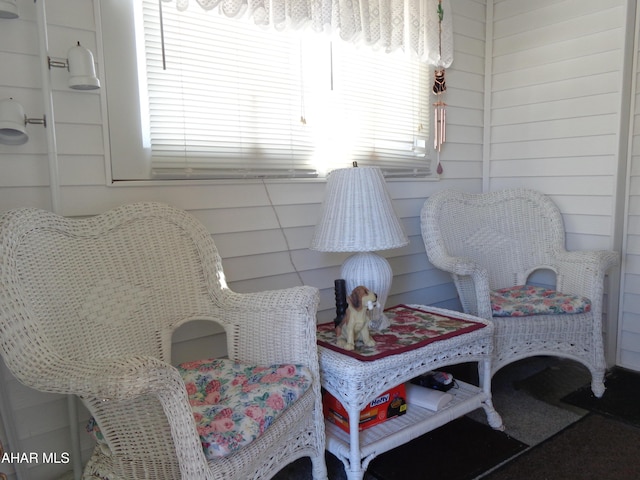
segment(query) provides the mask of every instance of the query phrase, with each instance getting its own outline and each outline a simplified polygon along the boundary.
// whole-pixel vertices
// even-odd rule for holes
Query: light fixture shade
[[[10,19],[14,19],[19,17],[16,0],[0,0],[0,18]]]
[[[100,88],[100,80],[96,77],[95,66],[93,56],[90,50],[82,46],[78,42],[76,46],[71,47],[68,52],[67,58],[70,75],[68,84],[70,88],[78,90],[91,90]]]
[[[334,170],[328,175],[325,197],[322,208],[322,215],[312,238],[311,249],[329,252],[365,252],[391,249],[406,246],[409,242],[395,212],[380,169],[376,167],[354,167]]]
[[[24,110],[21,104],[11,98],[9,99],[0,100],[0,143],[11,145],[20,145],[26,143],[28,139],[25,126],[26,126]]]

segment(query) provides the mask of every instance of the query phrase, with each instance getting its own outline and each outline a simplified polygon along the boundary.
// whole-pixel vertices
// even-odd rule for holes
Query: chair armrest
[[[433,265],[442,270],[448,272],[452,275],[465,312],[473,314],[481,317],[490,319],[492,315],[491,311],[489,277],[488,272],[484,267],[470,259],[463,257],[456,257],[445,255],[440,255],[436,258],[430,259]]]
[[[602,295],[604,278],[605,274],[610,268],[619,264],[619,253],[612,251],[603,251],[562,251],[557,253],[555,260],[557,271],[557,289],[562,292],[582,295],[590,298],[592,302],[599,301]]]
[[[235,360],[256,364],[285,363],[295,363],[309,366],[313,371],[317,370],[316,325],[316,316],[319,299],[318,288],[307,286],[300,286],[285,289],[251,293],[242,293],[228,292],[220,316],[227,329],[227,336],[229,356]]]
[[[131,405],[129,401],[139,398],[147,405],[151,396],[156,397],[163,410],[169,426],[179,462],[182,478],[187,479],[201,479],[206,469],[206,460],[199,438],[184,382],[180,374],[176,368],[154,357],[142,356],[124,358],[102,359],[79,363],[65,361],[57,365],[53,365],[47,370],[58,377],[57,381],[52,379],[50,386],[43,382],[44,389],[65,393],[76,394],[85,400],[92,412],[99,411],[103,406],[124,401],[126,405]],[[68,379],[68,391],[62,391],[64,384],[59,378],[61,373]]]
[[[79,362],[71,361],[53,355],[46,359],[47,365],[43,365],[41,378],[30,375],[30,382],[36,388],[54,393],[73,394],[81,397],[107,400],[125,400],[148,394],[155,394],[166,390],[172,384],[185,392],[184,385],[177,369],[166,363],[153,357],[141,356],[87,360]]]
[[[276,309],[289,309],[293,306],[299,306],[305,308],[317,308],[317,304],[319,296],[318,289],[310,286],[298,286],[283,289],[246,293],[237,293],[227,289],[224,304],[225,309],[253,310]]]
[[[480,280],[488,278],[486,269],[479,264],[470,259],[462,257],[448,257],[446,266],[448,271],[456,275],[467,275]]]

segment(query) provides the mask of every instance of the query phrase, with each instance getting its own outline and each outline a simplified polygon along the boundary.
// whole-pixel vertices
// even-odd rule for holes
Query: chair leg
[[[311,457],[312,465],[312,474],[313,480],[328,480],[328,476],[325,458],[324,451],[319,456],[315,457]]]
[[[599,369],[597,370],[592,370],[591,373],[592,374],[591,387],[593,393],[595,397],[600,398],[602,397],[605,391],[604,379],[605,371],[604,369]]]

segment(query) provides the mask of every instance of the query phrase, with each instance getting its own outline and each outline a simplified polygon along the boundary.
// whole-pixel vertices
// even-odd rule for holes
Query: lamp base
[[[351,256],[343,263],[341,271],[341,278],[345,279],[348,296],[355,287],[362,285],[377,294],[378,301],[378,307],[374,309],[370,327],[376,330],[383,330],[389,326],[390,322],[383,312],[387,297],[391,286],[393,275],[391,267],[388,261],[383,257],[373,252],[360,252]]]

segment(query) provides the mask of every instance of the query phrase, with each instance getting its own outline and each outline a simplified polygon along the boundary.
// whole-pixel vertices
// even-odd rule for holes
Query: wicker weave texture
[[[396,214],[381,170],[377,167],[356,167],[333,170],[328,176],[325,196],[322,207],[322,215],[316,226],[311,243],[311,249],[330,252],[363,252],[384,250],[398,248],[408,244],[408,239]]]
[[[86,219],[70,219],[37,209],[17,209],[0,215],[0,351],[9,369],[23,384],[42,391],[78,395],[98,422],[109,448],[97,447],[85,470],[85,478],[132,479],[234,479],[269,478],[293,460],[307,455],[312,458],[315,479],[326,479],[324,423],[322,414],[316,336],[317,289],[308,286],[246,294],[235,293],[226,286],[220,257],[209,233],[195,218],[183,211],[158,203],[135,203]],[[312,388],[256,440],[235,454],[209,463],[205,460],[182,378],[170,363],[172,334],[181,324],[196,319],[219,322],[226,331],[230,359],[256,364],[295,363],[306,365],[315,377]]]
[[[343,404],[351,420],[359,418],[359,412],[373,399],[387,390],[428,371],[451,365],[468,362],[476,362],[484,368],[480,387],[464,387],[455,392],[454,399],[449,406],[436,412],[409,406],[407,414],[358,433],[355,427],[351,435],[332,425],[327,426],[327,448],[344,463],[348,480],[362,480],[369,462],[378,455],[401,445],[478,408],[484,408],[489,425],[497,429],[503,429],[502,419],[493,407],[489,372],[493,345],[494,325],[489,321],[461,313],[420,305],[410,306],[439,315],[449,316],[486,324],[483,328],[441,340],[410,350],[369,361],[362,361],[326,347],[320,346],[320,364],[323,386]],[[420,475],[416,473],[416,478],[427,478]]]
[[[481,194],[475,194],[445,190],[432,195],[424,204],[421,214],[422,235],[429,260],[435,267],[452,274],[464,311],[488,319],[492,318],[489,294],[491,290],[525,284],[529,276],[538,269],[552,270],[556,276],[556,289],[561,292],[589,297],[592,303],[592,311],[584,314],[493,319],[496,326],[493,372],[514,361],[534,355],[554,355],[568,357],[583,363],[591,371],[593,393],[599,397],[604,393],[603,377],[606,369],[602,333],[602,318],[604,279],[608,269],[617,264],[620,255],[611,251],[567,251],[565,247],[565,233],[561,213],[549,197],[531,189],[517,188]]]

